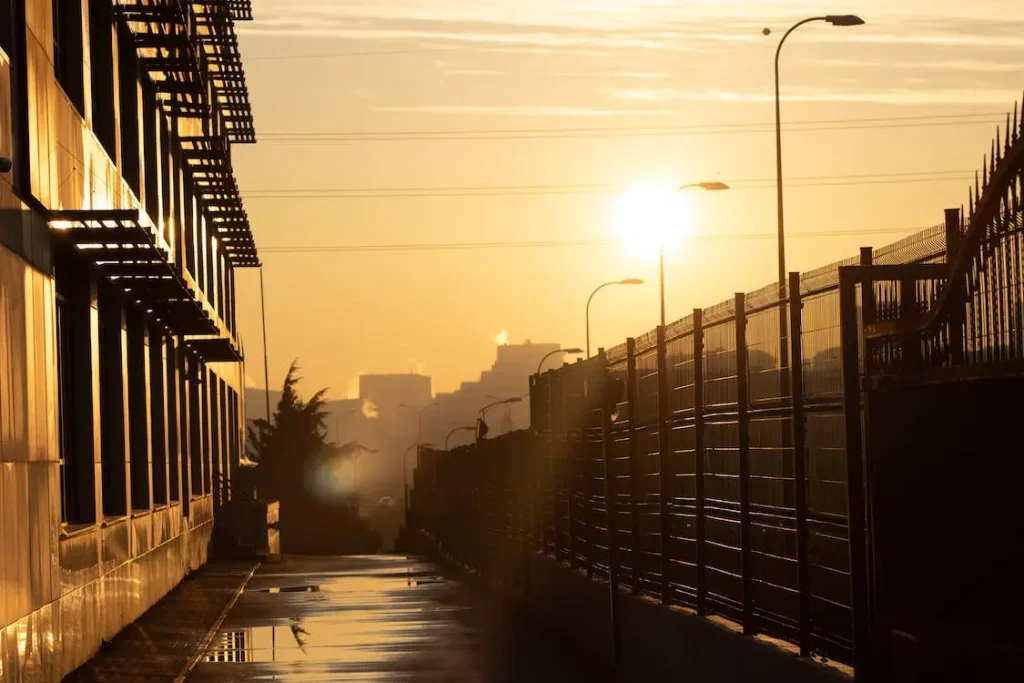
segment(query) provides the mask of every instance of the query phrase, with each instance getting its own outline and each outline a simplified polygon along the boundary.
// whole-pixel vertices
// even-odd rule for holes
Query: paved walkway
[[[260,680],[317,682],[354,681],[552,682],[585,680],[594,683],[601,677],[581,669],[577,661],[552,639],[479,591],[446,578],[430,563],[394,556],[328,558],[288,558],[281,564],[261,566],[229,613],[189,680],[201,683]]]
[[[174,681],[187,667],[215,622],[253,568],[254,564],[213,564],[188,577],[137,621],[124,629],[91,660],[66,678],[64,683],[121,683]]]

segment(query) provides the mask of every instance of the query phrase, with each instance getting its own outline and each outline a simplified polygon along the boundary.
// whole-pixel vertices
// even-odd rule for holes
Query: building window
[[[150,419],[152,474],[152,495],[154,505],[162,505],[168,503],[168,475],[167,442],[165,426],[167,411],[164,380],[165,364],[165,343],[162,335],[155,325],[149,329],[149,366],[149,383],[151,414]]]
[[[149,374],[146,326],[143,313],[138,310],[129,310],[127,315],[126,336],[127,342],[129,426],[131,498],[132,510],[146,510],[151,508],[151,452],[149,398]]]
[[[129,29],[119,24],[118,31],[118,43],[119,113],[122,175],[128,183],[138,199],[142,200],[140,161],[140,92],[138,66],[138,61]]]
[[[14,5],[14,0],[0,0],[0,48],[10,57],[13,50],[13,29],[15,24]]]
[[[113,38],[114,22],[111,4],[107,1],[100,2],[92,1],[89,5],[89,25],[90,57],[92,124],[94,132],[111,159],[117,162],[117,135],[114,72],[114,45]],[[131,42],[125,45],[125,51],[133,50]]]
[[[166,389],[166,426],[169,485],[169,497],[172,502],[181,500],[180,477],[181,460],[179,419],[178,378],[176,361],[177,349],[174,338],[168,338],[166,345],[165,365]]]
[[[70,525],[95,522],[95,471],[93,457],[92,355],[94,342],[91,332],[92,309],[89,275],[60,257],[54,267],[56,290],[56,340],[57,400],[61,501],[61,521]]]
[[[128,491],[126,483],[126,443],[125,368],[126,364],[123,304],[120,294],[109,285],[100,288],[99,307],[101,448],[102,497],[104,517],[125,516],[128,512]]]
[[[81,0],[52,0],[53,22],[53,43],[54,65],[57,80],[67,96],[80,114],[84,115],[85,107],[83,56],[83,28],[82,5]]]
[[[73,376],[71,372],[71,349],[70,316],[66,299],[58,294],[56,302],[57,347],[58,403],[58,414],[60,437],[61,521],[67,523],[75,523],[76,499],[78,488],[75,473],[72,465],[75,459],[73,454],[75,443],[72,421],[73,409]]]

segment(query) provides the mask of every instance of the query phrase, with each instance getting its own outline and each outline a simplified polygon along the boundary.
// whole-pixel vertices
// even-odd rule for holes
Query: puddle
[[[343,593],[387,590],[405,588],[413,588],[444,583],[444,579],[437,576],[425,576],[400,578],[392,576],[387,578],[373,578],[360,580],[350,579],[327,583],[291,586],[272,586],[246,591],[271,594],[290,593]]]

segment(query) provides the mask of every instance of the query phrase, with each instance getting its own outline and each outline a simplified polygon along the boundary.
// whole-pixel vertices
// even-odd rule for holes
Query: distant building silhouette
[[[455,392],[439,393],[435,398],[438,405],[424,413],[423,440],[440,448],[444,447],[446,437],[453,428],[475,424],[481,408],[498,400],[519,397],[522,402],[503,406],[497,406],[488,411],[489,436],[497,436],[508,431],[530,427],[529,394],[529,377],[537,372],[538,365],[545,356],[560,349],[561,345],[552,343],[526,344],[497,346],[497,357],[491,368],[482,372],[478,380],[465,382]],[[555,353],[545,363],[545,369],[562,365],[564,355]],[[472,438],[472,432],[464,432],[452,437],[451,444],[466,443]]]

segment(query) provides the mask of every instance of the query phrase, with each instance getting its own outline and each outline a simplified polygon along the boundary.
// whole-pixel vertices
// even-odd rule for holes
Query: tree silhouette
[[[270,423],[263,419],[258,420],[248,429],[249,459],[257,463],[261,496],[279,499],[299,485],[305,461],[330,449],[326,437],[325,421],[327,414],[323,409],[326,403],[327,388],[321,389],[306,403],[297,393],[297,386],[302,379],[298,374],[299,368],[297,361],[293,361],[284,381],[281,397]]]
[[[337,465],[351,460],[361,452],[374,452],[355,441],[340,445],[327,441],[326,406],[327,389],[321,389],[305,402],[296,390],[302,379],[297,361],[293,361],[284,380],[281,397],[270,421],[258,418],[248,429],[248,456],[255,464],[260,498],[281,501],[281,544],[287,552],[328,553],[375,552],[381,542],[358,516],[358,504],[354,491],[346,490],[336,479]]]

